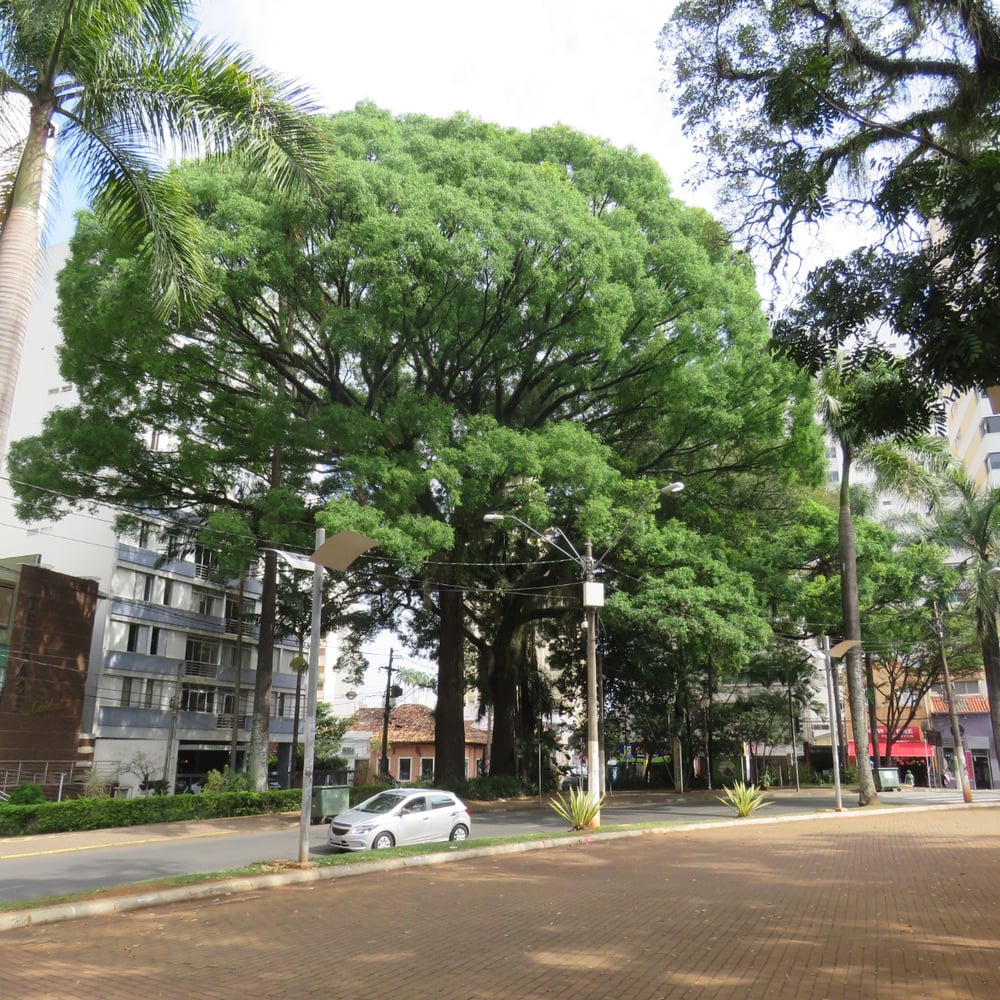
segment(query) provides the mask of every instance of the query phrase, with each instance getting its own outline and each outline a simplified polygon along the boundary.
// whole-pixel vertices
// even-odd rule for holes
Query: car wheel
[[[451,832],[449,839],[451,841],[465,841],[469,836],[469,829],[464,825],[460,824],[455,826]]]
[[[393,836],[387,832],[381,832],[374,837],[372,844],[372,848],[376,850],[387,849],[393,847],[395,843]]]

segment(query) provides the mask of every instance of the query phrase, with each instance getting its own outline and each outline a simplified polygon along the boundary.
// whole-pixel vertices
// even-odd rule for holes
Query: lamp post
[[[832,660],[842,658],[851,648],[861,644],[858,640],[851,639],[842,641],[832,648],[829,645],[829,638],[824,633],[822,651],[824,660],[828,697],[828,706],[830,714],[831,745],[835,795],[835,811],[839,812],[843,810],[840,764],[840,734],[837,722],[838,710],[835,700],[833,670]]]
[[[702,710],[703,718],[707,790],[712,791],[710,751],[709,722],[709,711],[711,704],[711,700],[708,696],[704,696],[698,700],[698,705]]]
[[[310,647],[304,729],[304,753],[298,847],[298,864],[309,864],[309,832],[311,824],[312,791],[315,747],[319,655],[324,567],[344,572],[362,553],[379,544],[368,537],[349,531],[339,532],[327,540],[324,529],[320,528],[315,532],[316,549],[309,558],[279,550],[273,550],[292,568],[313,571],[313,579]]]
[[[580,569],[583,578],[582,599],[585,615],[586,643],[587,745],[587,789],[595,807],[594,817],[590,824],[591,829],[600,827],[600,813],[599,809],[602,768],[598,728],[597,695],[597,660],[596,649],[597,609],[604,605],[604,587],[595,578],[598,569],[635,520],[658,496],[683,490],[683,482],[674,482],[662,488],[639,507],[600,558],[594,560],[591,539],[586,540],[582,555],[559,527],[549,534],[543,533],[515,515],[499,513],[486,513],[483,519],[486,523],[500,523],[509,520],[518,524],[576,563]],[[562,545],[553,539],[553,534],[562,540]]]

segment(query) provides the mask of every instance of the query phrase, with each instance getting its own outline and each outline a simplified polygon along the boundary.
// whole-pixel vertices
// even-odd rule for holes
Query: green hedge
[[[0,805],[0,836],[19,836],[33,834],[88,830],[158,823],[274,813],[301,810],[301,789],[291,789],[262,792],[232,792],[187,794],[130,799],[98,798],[79,798],[57,803],[48,802],[26,805]]]

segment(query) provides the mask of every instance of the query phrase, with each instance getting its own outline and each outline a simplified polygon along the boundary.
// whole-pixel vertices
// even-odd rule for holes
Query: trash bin
[[[349,809],[349,798],[350,786],[344,785],[337,785],[333,786],[325,786],[313,787],[311,805],[311,819],[313,823],[325,822],[334,816]]]
[[[875,775],[876,787],[878,791],[902,790],[902,784],[899,778],[898,768],[894,767],[880,767],[875,770]]]

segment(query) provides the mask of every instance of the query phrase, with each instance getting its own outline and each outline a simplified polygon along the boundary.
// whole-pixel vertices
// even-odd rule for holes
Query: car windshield
[[[403,800],[404,796],[391,792],[382,792],[360,804],[357,808],[361,812],[382,814],[390,811],[398,805]]]

